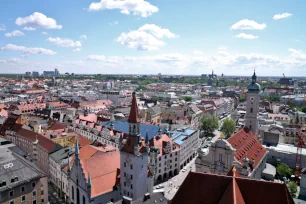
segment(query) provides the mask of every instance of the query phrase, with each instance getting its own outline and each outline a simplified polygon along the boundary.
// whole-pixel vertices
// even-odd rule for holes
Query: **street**
[[[196,157],[184,167],[187,170],[184,172],[181,170],[178,175],[173,177],[167,181],[163,183],[162,183],[158,185],[163,185],[164,187],[163,189],[165,193],[165,198],[168,198],[166,199],[170,200],[173,198],[177,191],[179,187],[183,182],[190,171],[190,167],[191,167],[191,171],[195,171],[195,159],[198,157]],[[156,189],[157,185],[153,188]]]
[[[64,200],[61,199],[56,192],[56,191],[52,185],[50,184],[49,183],[48,187],[49,203],[52,204],[65,204]]]

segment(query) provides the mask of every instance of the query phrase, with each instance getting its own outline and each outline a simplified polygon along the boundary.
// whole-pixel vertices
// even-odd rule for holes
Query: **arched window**
[[[71,194],[72,198],[73,201],[74,199],[74,187],[72,186]]]
[[[250,108],[250,113],[253,113],[253,108]]]
[[[85,196],[83,196],[83,204],[86,204]]]

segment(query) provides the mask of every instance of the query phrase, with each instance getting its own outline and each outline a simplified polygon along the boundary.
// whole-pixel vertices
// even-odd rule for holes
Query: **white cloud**
[[[139,15],[143,17],[147,17],[158,11],[157,7],[152,5],[148,2],[144,0],[102,0],[99,2],[95,2],[91,3],[89,7],[89,11],[107,10],[118,9],[119,9],[121,13],[128,15],[128,14]]]
[[[63,26],[62,25],[58,25],[56,21],[52,18],[50,18],[43,14],[38,12],[34,12],[32,15],[25,17],[18,17],[15,22],[16,24],[20,26],[29,25],[35,27],[47,29],[62,29]]]
[[[110,25],[117,25],[118,23],[118,21],[114,21],[110,23],[108,24]]]
[[[79,38],[82,40],[87,40],[88,39],[86,35],[81,35]]]
[[[0,24],[0,31],[5,31],[6,29],[5,25],[4,24]]]
[[[49,37],[47,40],[47,41],[52,43],[60,47],[81,47],[81,42],[79,41],[74,41],[70,39],[62,39],[58,37],[57,38],[53,38]]]
[[[19,51],[25,54],[41,54],[50,55],[54,55],[57,53],[53,51],[48,49],[40,48],[33,48],[29,47],[19,46],[12,44],[6,44],[5,46],[1,47],[1,50],[4,51]]]
[[[74,52],[80,52],[81,50],[81,48],[77,48],[72,51]]]
[[[121,35],[117,38],[117,42],[130,48],[132,48],[138,50],[157,50],[165,44],[166,43],[161,40],[163,38],[178,38],[179,36],[171,32],[167,29],[162,28],[153,24],[145,24],[145,25],[141,27],[137,30],[131,31],[127,33],[121,33]]]
[[[292,14],[286,12],[286,13],[279,14],[275,14],[273,17],[274,20],[277,20],[285,18],[292,16]]]
[[[242,20],[241,20],[237,22],[231,26],[231,29],[236,30],[238,29],[243,30],[262,30],[266,28],[266,24],[264,23],[261,24],[254,21],[252,20],[244,19]]]
[[[102,61],[106,60],[106,57],[103,55],[89,55],[88,57],[87,55],[87,60],[89,60]]]
[[[24,36],[24,33],[18,30],[15,30],[9,33],[7,33],[3,36],[8,37],[15,37]]]
[[[24,27],[23,30],[30,31],[35,31],[36,29],[37,28],[29,27]]]
[[[241,33],[235,36],[237,38],[252,39],[256,39],[259,37],[251,34],[249,34]]]
[[[293,49],[294,48],[289,48],[288,51],[292,53],[291,54],[290,57],[298,60],[306,60],[306,53],[302,52],[304,51]]]
[[[40,34],[47,35],[49,34],[47,32],[43,32]]]
[[[201,55],[204,54],[202,51],[198,50],[194,50],[193,53],[197,55]]]

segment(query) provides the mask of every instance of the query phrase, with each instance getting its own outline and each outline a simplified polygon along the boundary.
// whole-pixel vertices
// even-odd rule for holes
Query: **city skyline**
[[[211,73],[212,68],[219,75],[227,75],[250,76],[255,68],[258,76],[282,76],[283,72],[287,76],[300,76],[306,73],[306,52],[306,28],[301,25],[306,16],[303,12],[306,3],[300,0],[290,1],[238,1],[215,2],[195,1],[189,4],[185,1],[131,0],[122,1],[110,0],[92,0],[85,2],[78,1],[52,2],[46,2],[42,4],[36,0],[29,2],[20,2],[16,0],[5,0],[0,3],[0,73],[24,73],[28,71],[44,71],[58,68],[61,73],[92,74],[154,74],[197,75]]]

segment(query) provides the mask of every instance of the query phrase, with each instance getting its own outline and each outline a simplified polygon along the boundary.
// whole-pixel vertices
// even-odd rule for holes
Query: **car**
[[[162,185],[159,185],[155,188],[157,189],[161,189],[165,186]]]

